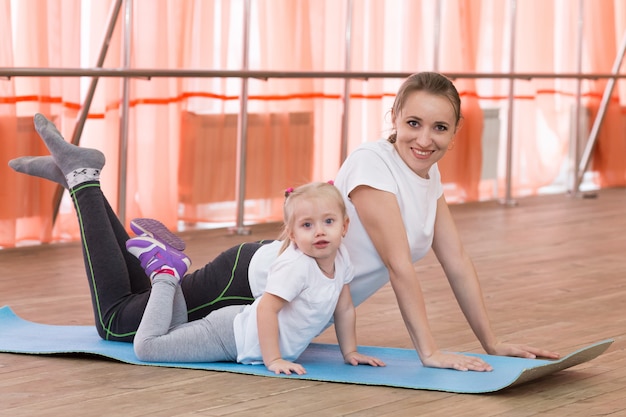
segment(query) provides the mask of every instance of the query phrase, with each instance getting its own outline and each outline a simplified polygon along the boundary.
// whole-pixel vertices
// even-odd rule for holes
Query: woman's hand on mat
[[[477,371],[479,372],[492,371],[493,368],[487,363],[480,358],[466,355],[437,351],[427,358],[422,358],[423,365],[427,367],[453,369],[463,371]]]
[[[376,367],[381,366],[386,366],[386,364],[381,360],[375,357],[370,356],[361,354],[355,351],[344,355],[344,359],[345,363],[355,366],[362,364],[368,365]]]
[[[271,362],[267,367],[268,370],[274,372],[275,374],[279,374],[283,373],[289,376],[293,372],[299,375],[302,375],[306,373],[306,371],[302,365],[295,363],[280,358]]]
[[[492,348],[493,352],[487,352],[494,355],[517,357],[533,359],[539,357],[552,359],[556,359],[560,358],[560,354],[558,353],[525,345],[502,343],[498,343]]]

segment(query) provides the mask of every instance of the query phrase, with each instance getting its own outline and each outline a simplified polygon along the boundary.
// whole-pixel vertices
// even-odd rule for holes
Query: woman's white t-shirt
[[[364,185],[396,195],[405,228],[413,263],[422,258],[430,251],[433,240],[437,201],[443,194],[440,174],[436,163],[429,169],[429,179],[424,179],[411,170],[401,158],[393,145],[384,139],[375,142],[364,143],[349,155],[340,169],[334,182],[341,192],[346,203],[350,224],[344,243],[352,260],[355,270],[355,277],[350,285],[352,297],[355,305],[359,305],[389,281],[389,274],[360,220],[355,209],[348,196],[356,187]]]
[[[335,274],[333,279],[326,277],[322,272],[314,259],[306,255],[292,244],[270,265],[265,286],[265,291],[289,302],[278,312],[279,335],[279,345],[282,358],[293,361],[297,359],[314,338],[325,328],[333,316],[339,296],[344,286],[353,280],[354,270],[347,252],[343,245],[339,248],[335,261]],[[234,329],[238,355],[236,361],[246,364],[254,364],[263,363],[258,334],[257,321],[257,307],[262,295],[251,304],[247,306],[234,319]],[[251,270],[263,271],[261,267],[253,267],[251,262]],[[260,250],[277,242],[260,247]]]

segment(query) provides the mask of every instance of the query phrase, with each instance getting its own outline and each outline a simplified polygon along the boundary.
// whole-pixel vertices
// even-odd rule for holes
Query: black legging
[[[99,182],[86,182],[69,191],[76,209],[80,229],[85,266],[91,293],[96,327],[99,334],[105,340],[132,342],[147,303],[151,288],[151,281],[141,266],[139,260],[128,252],[125,245],[129,235],[102,193]],[[190,320],[202,318],[212,311],[228,305],[250,304],[254,300],[249,286],[248,269],[251,257],[264,242],[245,243],[227,250],[202,268],[185,276],[180,284],[187,304]]]

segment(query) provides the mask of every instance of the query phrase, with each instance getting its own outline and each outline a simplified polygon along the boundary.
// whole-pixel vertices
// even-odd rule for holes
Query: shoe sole
[[[138,235],[146,235],[166,244],[179,251],[184,251],[186,247],[185,242],[180,238],[171,232],[167,227],[157,220],[145,218],[139,218],[137,219],[133,219],[130,223],[131,230]]]

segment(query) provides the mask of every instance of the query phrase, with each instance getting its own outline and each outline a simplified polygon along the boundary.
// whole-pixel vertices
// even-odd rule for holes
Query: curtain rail
[[[371,78],[406,78],[414,72],[371,72],[337,71],[274,71],[252,70],[220,70],[140,69],[104,68],[48,68],[26,67],[0,67],[0,77],[8,79],[15,77],[125,77],[150,79],[156,77],[217,78],[255,78],[265,80],[272,78],[329,78],[367,80]],[[532,73],[520,72],[498,73],[459,73],[441,72],[452,79],[519,79],[523,80],[540,79],[621,79],[626,78],[626,73],[621,74],[609,73]]]

